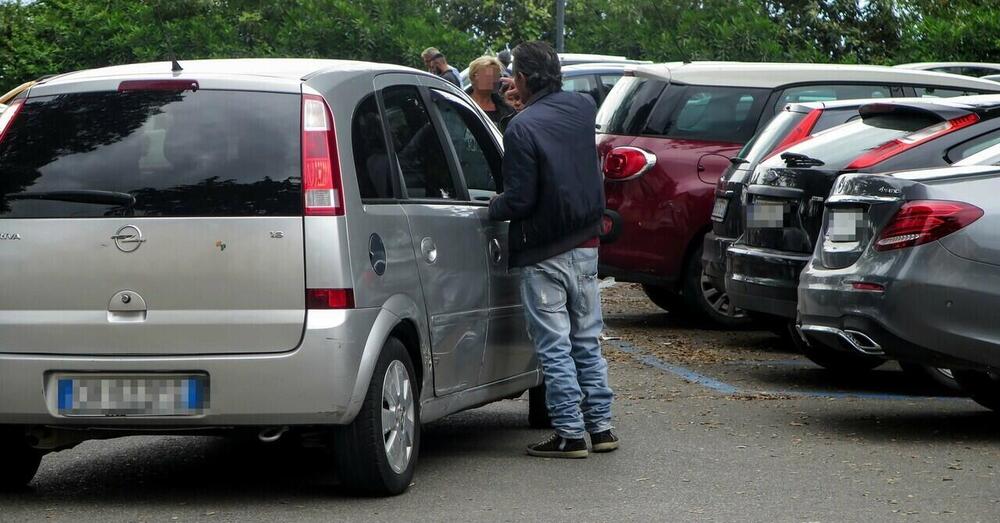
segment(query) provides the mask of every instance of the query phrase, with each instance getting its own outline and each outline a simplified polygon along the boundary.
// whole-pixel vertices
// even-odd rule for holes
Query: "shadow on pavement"
[[[813,427],[850,435],[872,442],[911,443],[938,443],[957,445],[981,442],[990,443],[1000,441],[1000,416],[977,405],[969,399],[968,410],[943,412],[929,407],[926,412],[914,412],[912,408],[905,411],[894,411],[890,409],[880,409],[878,414],[854,414],[847,412],[827,411],[810,416],[809,421]]]

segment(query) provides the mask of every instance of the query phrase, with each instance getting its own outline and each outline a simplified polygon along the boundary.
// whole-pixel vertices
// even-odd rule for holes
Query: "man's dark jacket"
[[[492,220],[510,220],[509,246],[511,266],[524,266],[533,264],[563,253],[598,236],[605,201],[595,141],[596,106],[592,98],[579,93],[542,91],[531,98],[527,107],[510,121],[504,133],[504,155],[502,171],[502,193],[490,203],[489,215]]]

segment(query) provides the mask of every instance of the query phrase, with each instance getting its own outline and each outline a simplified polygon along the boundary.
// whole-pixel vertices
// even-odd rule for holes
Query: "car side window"
[[[672,138],[742,143],[750,139],[756,127],[763,107],[769,93],[763,89],[723,87],[700,87],[692,86],[687,88],[678,103],[678,108],[667,123],[664,134]]]
[[[382,91],[386,119],[397,163],[408,198],[419,199],[452,200],[459,196],[455,181],[447,164],[446,155],[430,118],[419,91],[415,86],[392,86]]]
[[[881,98],[892,97],[891,87],[886,85],[874,85],[842,84],[840,85],[811,85],[791,87],[784,90],[777,103],[777,107],[783,107],[789,103],[803,103],[855,99]]]
[[[915,89],[917,97],[942,98],[947,98],[961,96],[983,94],[976,91],[971,91],[952,89],[946,89],[934,87],[921,87],[917,86]]]
[[[600,81],[606,91],[610,91],[617,83],[621,79],[622,75],[620,74],[608,74],[600,76]]]
[[[987,150],[991,150],[996,154],[996,146],[1000,145],[1000,131],[995,131],[973,138],[951,148],[947,153],[946,157],[949,163],[953,163],[960,162],[964,165],[995,164],[996,158],[994,158],[988,153],[985,155],[980,154]]]
[[[590,95],[597,104],[600,97],[595,78],[591,75],[583,75],[563,79],[562,90],[576,92]]]
[[[374,94],[370,95],[357,107],[352,124],[352,138],[356,172],[361,199],[390,199],[395,197],[392,181],[392,170],[390,166],[383,125]]]
[[[499,177],[501,158],[499,151],[490,136],[487,126],[472,109],[455,97],[442,91],[432,90],[431,97],[442,118],[449,138],[453,146],[465,181],[471,197],[476,200],[488,201],[492,195],[496,193],[497,185],[495,180]]]

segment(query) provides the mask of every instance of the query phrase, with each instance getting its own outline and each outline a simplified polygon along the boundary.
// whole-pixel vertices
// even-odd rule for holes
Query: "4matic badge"
[[[18,240],[22,239],[20,234],[18,233],[0,233],[0,240]]]

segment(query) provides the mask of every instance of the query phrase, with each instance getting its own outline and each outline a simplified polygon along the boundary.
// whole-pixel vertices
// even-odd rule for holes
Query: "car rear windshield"
[[[802,154],[825,163],[824,169],[842,169],[866,151],[873,149],[889,141],[941,122],[939,118],[924,113],[891,113],[870,116],[863,119],[855,120],[814,135],[811,139],[789,148],[787,152]],[[777,162],[781,163],[777,156],[765,163]]]
[[[621,135],[637,135],[641,133],[653,108],[656,104],[667,83],[661,80],[636,77],[623,77],[611,91],[605,100],[598,114],[596,128],[598,133]]]
[[[749,165],[760,161],[771,151],[806,117],[807,113],[783,110],[776,116],[742,148],[738,156],[746,160]]]
[[[202,90],[194,92],[152,91],[78,93],[28,98],[0,146],[0,218],[51,218],[125,216],[247,216],[301,215],[300,96],[290,94]]]

